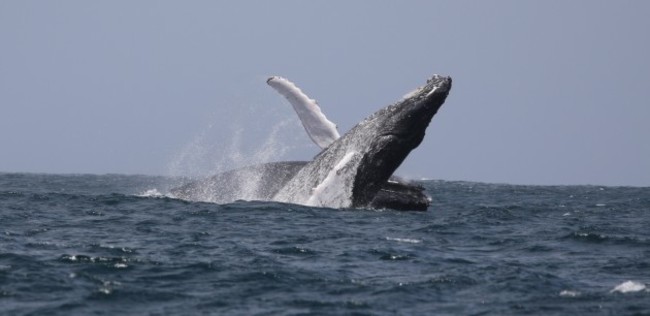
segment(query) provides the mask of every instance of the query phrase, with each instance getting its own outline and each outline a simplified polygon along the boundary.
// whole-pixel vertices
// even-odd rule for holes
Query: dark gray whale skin
[[[247,182],[241,180],[254,176],[258,177],[257,195],[256,200],[268,201],[302,168],[309,162],[306,161],[287,161],[283,162],[273,162],[241,168],[229,171],[201,180],[188,183],[171,190],[172,196],[187,200],[202,200],[205,196],[220,197],[222,202],[236,200],[239,193],[243,190],[242,185]],[[430,198],[424,194],[424,187],[393,176],[389,181],[384,184],[368,207],[375,209],[390,209],[402,211],[426,211],[430,203]]]

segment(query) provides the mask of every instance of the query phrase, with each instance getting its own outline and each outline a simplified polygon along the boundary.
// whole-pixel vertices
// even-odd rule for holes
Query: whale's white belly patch
[[[352,191],[354,182],[356,175],[355,171],[362,157],[360,153],[353,151],[347,153],[318,185],[312,190],[312,194],[308,199],[305,204],[311,206],[324,206],[338,208],[352,207]]]

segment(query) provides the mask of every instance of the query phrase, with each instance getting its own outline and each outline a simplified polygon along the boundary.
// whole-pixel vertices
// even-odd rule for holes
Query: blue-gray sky
[[[319,152],[302,130],[288,104],[264,83],[268,75],[282,75],[293,81],[318,102],[343,133],[372,112],[395,101],[436,73],[453,76],[454,86],[446,104],[432,121],[422,145],[411,153],[398,172],[416,178],[536,184],[650,185],[650,18],[650,1],[153,1],[4,1],[0,2],[0,172],[171,174],[212,171],[218,162],[246,161],[253,151],[257,159],[307,159]],[[273,146],[286,151],[258,153],[272,131],[279,131]]]

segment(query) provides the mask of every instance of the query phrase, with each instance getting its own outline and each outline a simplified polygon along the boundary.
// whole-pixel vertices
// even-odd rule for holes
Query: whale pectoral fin
[[[323,206],[339,208],[351,207],[354,181],[356,176],[356,171],[363,155],[353,151],[347,153],[315,188],[312,189],[311,195],[305,204],[311,206]]]
[[[267,84],[273,88],[287,99],[298,115],[302,124],[312,141],[318,145],[322,150],[341,137],[339,136],[336,125],[329,120],[322,112],[318,104],[315,100],[310,98],[304,93],[292,82],[282,77],[274,76],[267,79]]]

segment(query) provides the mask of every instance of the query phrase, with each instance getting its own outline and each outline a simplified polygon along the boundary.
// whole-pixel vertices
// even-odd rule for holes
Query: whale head
[[[430,121],[444,102],[451,88],[452,78],[435,75],[423,86],[406,95],[403,99],[378,111],[366,119],[350,131],[351,135],[356,135],[367,145],[357,171],[354,183],[352,198],[352,205],[356,207],[366,205],[373,199],[380,187],[394,172],[401,164],[412,150],[419,146],[423,139]]]

